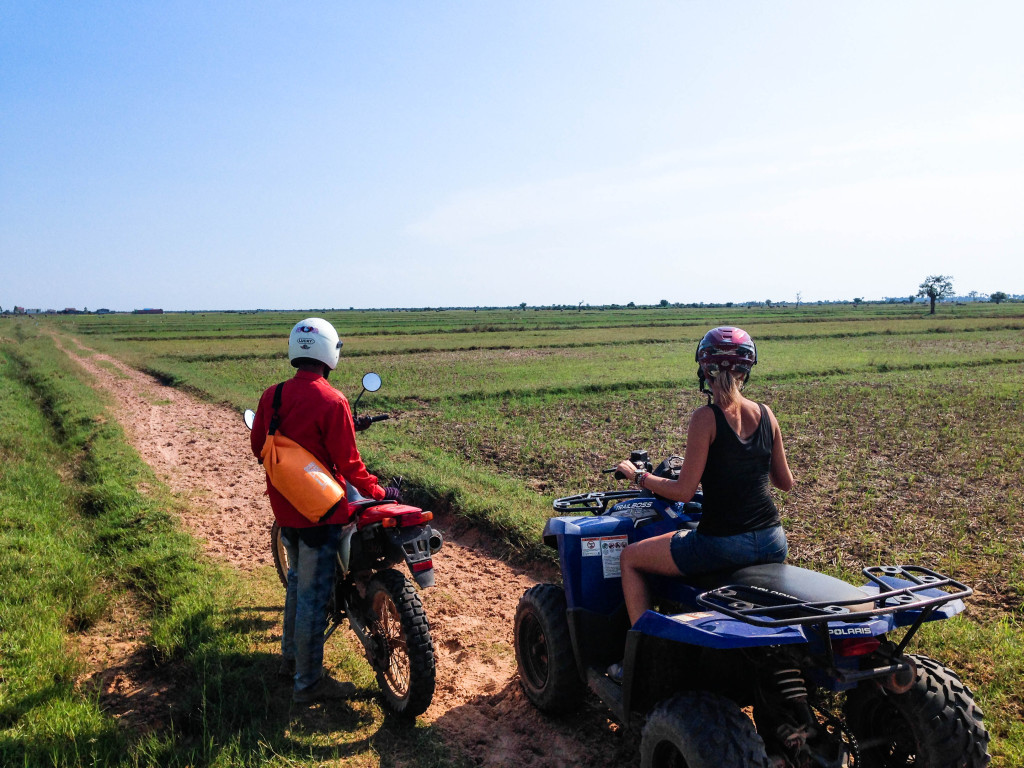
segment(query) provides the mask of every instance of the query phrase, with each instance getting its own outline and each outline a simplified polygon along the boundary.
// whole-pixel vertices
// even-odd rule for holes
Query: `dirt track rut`
[[[515,568],[489,554],[486,542],[472,530],[455,533],[450,521],[439,521],[447,543],[435,561],[437,587],[422,594],[437,652],[438,682],[434,700],[424,719],[435,724],[450,744],[481,766],[555,767],[586,764],[594,768],[628,765],[635,760],[635,748],[595,703],[589,701],[575,718],[553,720],[540,715],[524,697],[516,677],[511,628],[518,599],[525,589],[552,574]],[[263,469],[251,455],[247,432],[238,414],[228,408],[205,403],[105,355],[88,350],[65,337],[60,345],[116,400],[115,412],[133,446],[166,485],[189,502],[181,521],[211,555],[242,571],[272,565],[268,541],[272,517],[266,495]]]

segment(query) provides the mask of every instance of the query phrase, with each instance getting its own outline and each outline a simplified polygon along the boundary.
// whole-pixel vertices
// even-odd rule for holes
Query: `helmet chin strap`
[[[712,405],[712,393],[710,389],[706,389],[705,387],[707,380],[702,367],[698,366],[699,392],[707,396],[707,405]]]

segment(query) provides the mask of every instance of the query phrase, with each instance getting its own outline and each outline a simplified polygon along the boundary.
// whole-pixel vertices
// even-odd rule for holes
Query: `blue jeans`
[[[334,587],[338,553],[343,525],[328,525],[311,528],[281,527],[281,538],[287,552],[289,566],[288,570],[282,641],[282,655],[295,661],[294,689],[299,691],[315,684],[322,675],[324,636],[327,625],[327,606]]]
[[[773,527],[730,536],[704,536],[695,531],[678,531],[671,540],[671,552],[674,562],[683,575],[694,575],[735,569],[749,565],[765,563],[782,563],[788,554],[788,546],[785,534],[781,526]]]

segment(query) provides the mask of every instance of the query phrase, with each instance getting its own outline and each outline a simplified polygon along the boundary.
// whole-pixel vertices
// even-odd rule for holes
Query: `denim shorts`
[[[781,525],[730,536],[714,536],[702,535],[696,531],[678,531],[671,540],[671,552],[674,562],[683,575],[694,575],[735,569],[749,565],[765,563],[782,563],[788,554],[788,546],[785,534]]]

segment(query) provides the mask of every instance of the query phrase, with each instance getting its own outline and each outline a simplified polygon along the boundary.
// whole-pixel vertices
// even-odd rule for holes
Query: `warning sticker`
[[[620,536],[601,537],[602,568],[604,579],[621,577],[620,560],[621,551],[628,545],[628,538],[625,534]]]
[[[582,556],[601,556],[601,538],[584,538],[581,540]]]

